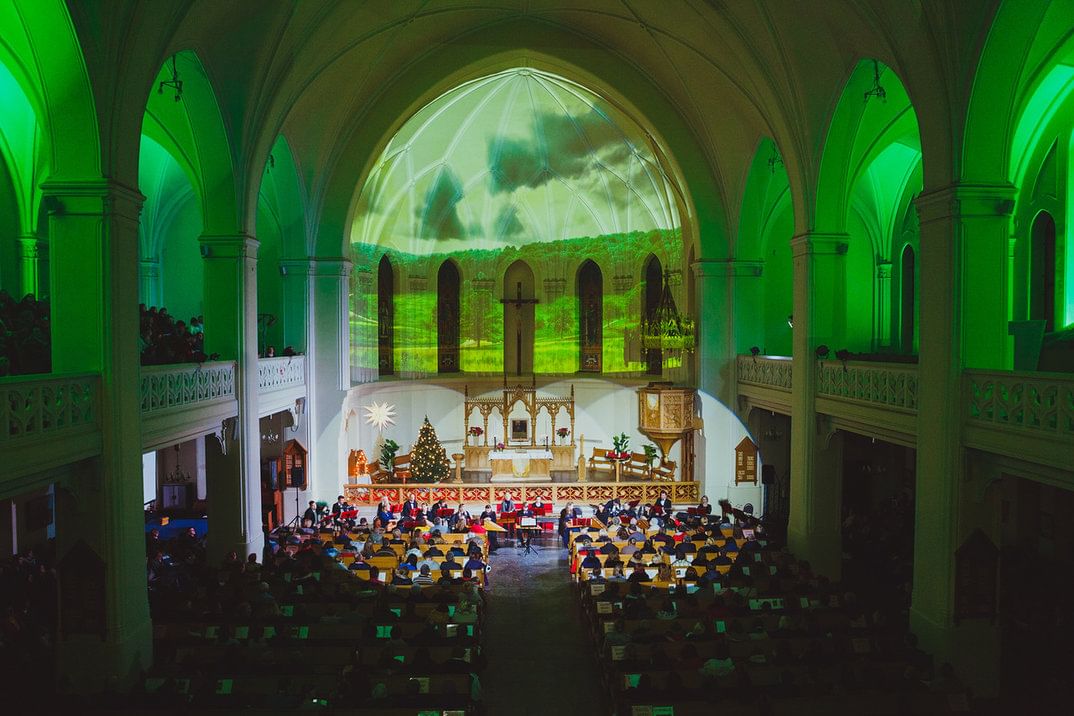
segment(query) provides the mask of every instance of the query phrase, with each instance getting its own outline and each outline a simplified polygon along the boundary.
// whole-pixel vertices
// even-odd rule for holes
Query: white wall
[[[395,424],[384,431],[383,437],[400,443],[400,452],[407,452],[415,440],[422,421],[427,415],[449,454],[462,451],[464,425],[464,382],[435,384],[427,381],[394,381],[357,386],[348,392],[343,408],[342,437],[345,453],[352,449],[364,449],[371,463],[376,461],[379,452],[377,431],[365,422],[365,407],[375,402],[387,403],[395,408]],[[642,382],[616,382],[600,379],[581,378],[555,382],[538,389],[538,396],[569,396],[572,383],[575,389],[576,440],[584,435],[586,454],[594,448],[611,449],[613,435],[625,432],[630,438],[631,448],[640,452],[641,446],[651,441],[638,431],[637,388]],[[695,477],[712,501],[728,497],[736,507],[751,501],[759,515],[762,505],[760,486],[734,487],[734,448],[748,434],[747,429],[729,409],[707,394],[700,394],[704,426],[695,439]],[[476,382],[470,385],[470,397],[501,397],[503,387],[495,383],[484,383],[480,390]],[[489,440],[503,436],[502,422],[494,412],[489,421]],[[542,412],[535,431],[539,439],[550,434],[550,422],[546,413]],[[680,443],[676,443],[669,457],[681,465]],[[557,427],[570,425],[565,412],[557,420]],[[470,425],[481,425],[480,415],[475,410]],[[346,476],[340,475],[340,485]]]
[[[143,504],[157,499],[157,455],[156,450],[148,453],[143,454]]]

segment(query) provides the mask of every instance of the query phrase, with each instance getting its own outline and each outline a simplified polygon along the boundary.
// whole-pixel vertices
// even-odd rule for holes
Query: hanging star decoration
[[[367,423],[375,427],[379,431],[383,431],[387,426],[395,424],[394,418],[396,414],[394,406],[386,403],[382,403],[374,402],[373,404],[364,407],[366,414],[365,418]]]

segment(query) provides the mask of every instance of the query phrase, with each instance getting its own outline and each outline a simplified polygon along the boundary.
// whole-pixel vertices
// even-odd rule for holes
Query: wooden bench
[[[377,469],[371,473],[371,480],[375,483],[388,483],[396,481],[400,481],[404,483],[411,477],[411,471],[410,467],[411,459],[411,453],[407,453],[402,455],[398,455],[393,458],[393,466],[391,472],[384,470],[383,466],[378,463]]]

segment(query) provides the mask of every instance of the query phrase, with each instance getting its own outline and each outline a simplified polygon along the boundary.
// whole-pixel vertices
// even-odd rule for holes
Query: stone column
[[[764,323],[761,318],[764,314],[764,284],[762,280],[764,264],[764,260],[736,260],[727,262],[727,270],[733,295],[733,340],[729,360],[734,361],[735,355],[748,352],[750,347],[755,345],[764,351]]]
[[[697,310],[696,325],[697,387],[727,405],[733,405],[733,351],[729,267],[730,263],[727,259],[715,260],[703,259],[694,262],[691,267],[694,272]]]
[[[808,233],[793,238],[791,243],[794,265],[794,282],[793,375],[791,439],[789,546],[800,558],[808,559],[815,570],[834,579],[839,577],[841,569],[840,516],[837,509],[841,496],[841,477],[833,467],[841,463],[841,442],[830,443],[824,421],[819,421],[815,409],[817,366],[815,352],[818,346],[824,344],[835,350],[835,341],[842,329],[839,318],[846,313],[838,308],[849,298],[836,292],[844,285],[841,274],[845,271],[845,255],[849,239],[845,234]],[[838,460],[830,453],[832,449],[840,450]]]
[[[925,649],[955,664],[978,664],[990,639],[976,622],[954,626],[954,554],[971,527],[959,521],[965,458],[961,443],[962,406],[961,371],[969,367],[1008,369],[1011,362],[1007,331],[1007,302],[1009,218],[1014,188],[1006,184],[958,184],[923,192],[916,201],[921,223],[920,300],[920,349],[918,373],[918,425],[913,589],[910,623]]]
[[[308,258],[299,259],[281,259],[279,263],[282,278],[283,300],[283,341],[285,346],[290,346],[300,353],[306,353],[308,340],[307,334],[310,316],[311,297],[310,292],[310,280],[312,265]]]
[[[261,554],[264,542],[261,508],[260,439],[258,402],[257,305],[257,240],[245,234],[200,237],[204,266],[205,353],[219,353],[221,360],[236,360],[236,391],[238,414],[234,427],[234,445],[226,448],[228,460],[213,459],[207,445],[206,467],[209,510],[208,552],[210,561],[217,561],[232,549],[242,557],[250,553]]]
[[[307,381],[309,401],[306,411],[310,427],[309,463],[311,499],[333,500],[346,480],[346,441],[342,428],[342,406],[351,382],[349,355],[350,338],[348,316],[349,276],[352,264],[348,259],[341,257],[309,259],[309,279],[312,299],[307,335],[309,350]],[[373,446],[361,446],[375,459],[369,452]]]
[[[18,300],[27,294],[41,296],[41,264],[42,242],[34,235],[19,237],[21,274],[21,293],[14,298]]]
[[[71,681],[66,686],[88,693],[130,684],[150,662],[152,645],[145,572],[139,381],[137,267],[138,219],[144,197],[135,190],[106,179],[47,182],[41,186],[48,215],[51,300],[53,373],[93,372],[101,375],[99,403],[102,434],[102,456],[77,467],[77,476],[57,490],[57,549],[61,586],[61,618],[68,626],[58,641],[58,672]],[[68,592],[63,584],[76,585]]]
[[[160,306],[162,302],[160,278],[160,262],[155,259],[139,259],[139,292],[141,303],[145,303],[147,307],[152,306]]]
[[[889,349],[892,344],[892,329],[891,310],[892,306],[891,283],[892,262],[885,260],[880,260],[876,267],[876,282],[874,310],[874,322],[872,348],[876,351],[883,351]]]

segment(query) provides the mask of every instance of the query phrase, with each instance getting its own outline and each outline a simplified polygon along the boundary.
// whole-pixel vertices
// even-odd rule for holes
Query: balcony
[[[100,412],[100,376],[91,374],[24,376],[0,379],[0,448],[3,452],[5,467],[0,472],[0,492],[7,490],[16,479],[35,473],[41,474],[63,465],[99,454],[102,448]],[[35,484],[20,483],[18,490],[34,489]]]
[[[816,381],[816,411],[832,418],[833,427],[843,428],[900,444],[916,446],[918,381],[917,366],[913,364],[826,360],[818,362]]]
[[[969,370],[963,373],[963,403],[965,407],[963,441],[966,446],[1015,458],[1026,459],[1064,470],[1074,470],[1074,375],[1062,373],[1043,373]]]
[[[295,401],[306,397],[306,364],[304,356],[261,358],[258,364],[259,415],[263,417],[284,410],[294,408]]]
[[[232,362],[209,362],[201,364],[186,364],[143,367],[141,373],[141,409],[143,420],[142,435],[143,451],[156,449],[218,429],[224,419],[237,414],[236,383],[236,364]]]
[[[792,382],[792,362],[790,356],[766,356],[738,355],[736,363],[736,372],[739,395],[747,400],[752,406],[790,415],[790,409]]]

